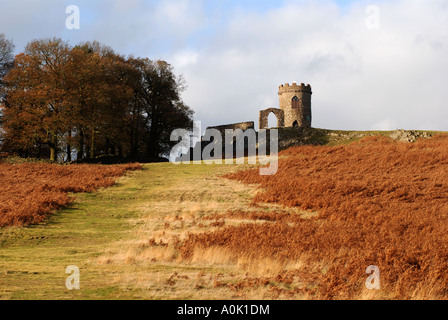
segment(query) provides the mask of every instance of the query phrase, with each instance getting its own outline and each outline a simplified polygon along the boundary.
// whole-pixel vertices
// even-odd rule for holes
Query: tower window
[[[300,102],[298,97],[296,95],[292,100],[292,108],[294,109],[298,109],[300,106]]]

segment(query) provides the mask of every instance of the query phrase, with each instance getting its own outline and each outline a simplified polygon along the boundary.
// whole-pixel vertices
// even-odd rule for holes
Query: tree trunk
[[[158,133],[158,118],[153,110],[152,114],[151,125],[148,138],[146,142],[147,150],[146,150],[148,158],[155,159],[159,156]]]
[[[82,129],[80,129],[79,138],[79,148],[77,156],[77,160],[83,160],[84,156],[84,133]]]
[[[51,162],[55,162],[56,153],[55,148],[55,147],[51,145],[50,148],[50,160]]]
[[[50,152],[50,160],[51,162],[55,162],[57,157],[57,149],[56,138],[53,134],[51,137],[51,141],[49,142]]]
[[[70,162],[72,161],[71,152],[71,146],[70,142],[67,142],[66,151],[67,155],[66,160],[66,162]],[[71,130],[69,130],[68,135],[68,141],[70,141],[72,134]]]
[[[92,132],[91,141],[90,154],[90,158],[93,159],[95,155],[94,149],[95,137],[95,130],[93,127]]]

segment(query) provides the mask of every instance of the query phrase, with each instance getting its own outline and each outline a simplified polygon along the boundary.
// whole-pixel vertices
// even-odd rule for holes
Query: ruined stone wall
[[[225,156],[226,148],[226,141],[225,130],[229,129],[234,130],[240,129],[244,132],[250,129],[255,129],[255,125],[254,122],[242,122],[238,123],[225,125],[206,127],[208,128],[205,130],[214,129],[218,130],[221,134],[222,142],[222,146],[217,145],[222,148],[221,152],[223,157]],[[204,137],[201,137],[201,141],[197,142],[194,147],[190,148],[188,152],[186,153],[185,158],[194,161],[206,160],[209,158],[203,158],[203,152],[204,148],[210,144],[213,144],[213,142],[203,140]],[[236,156],[236,146],[232,139],[231,148]],[[248,146],[246,144],[244,152],[247,156],[248,149],[247,151]],[[179,157],[176,161],[182,161]]]
[[[311,127],[312,122],[311,103],[312,90],[310,85],[300,84],[293,83],[292,85],[287,84],[279,86],[279,98],[280,108],[284,113],[284,127],[292,127],[296,124],[298,126],[307,128]],[[295,96],[299,99],[299,104],[298,108],[293,108],[292,101]]]
[[[271,112],[272,113],[277,117],[277,127],[284,127],[284,111],[279,109],[272,108],[260,111],[259,116],[259,129],[267,129],[268,127],[268,118]]]
[[[244,122],[232,124],[224,125],[209,127],[206,129],[216,129],[221,132],[223,139],[225,136],[225,130],[229,129],[234,130],[241,129],[243,132],[249,129],[254,129],[255,127],[255,125],[253,121],[251,122]]]

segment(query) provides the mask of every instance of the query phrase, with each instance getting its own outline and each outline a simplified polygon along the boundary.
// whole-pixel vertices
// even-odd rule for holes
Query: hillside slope
[[[313,278],[308,284],[297,289],[297,293],[309,293],[323,299],[358,299],[370,296],[364,285],[366,278],[366,267],[373,265],[381,270],[381,298],[404,299],[447,299],[448,250],[446,244],[448,229],[448,207],[445,202],[448,197],[448,136],[444,135],[411,143],[400,143],[384,137],[368,137],[352,144],[333,146],[303,146],[288,149],[280,154],[278,174],[271,176],[261,176],[257,170],[251,169],[226,176],[252,185],[257,183],[262,189],[254,199],[254,203],[273,203],[317,213],[315,217],[308,219],[277,216],[271,217],[270,222],[255,228],[251,225],[229,228],[214,233],[193,237],[190,242],[200,246],[219,246],[239,254],[258,258],[269,257],[286,263],[306,259],[305,267],[292,274],[300,282],[312,271]],[[238,243],[245,243],[244,248]]]
[[[414,142],[421,138],[427,138],[439,134],[448,134],[448,132],[441,131],[406,130],[402,129],[393,131],[354,131],[336,130],[313,128],[274,128],[279,130],[279,147],[281,151],[291,147],[303,145],[331,145],[344,144],[359,140],[366,137],[379,135],[389,137],[395,140],[399,141]]]

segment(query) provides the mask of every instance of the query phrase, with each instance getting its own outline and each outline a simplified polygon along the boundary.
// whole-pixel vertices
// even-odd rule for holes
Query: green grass
[[[127,177],[121,178],[115,186],[92,193],[79,194],[73,195],[75,202],[67,208],[55,212],[43,223],[23,228],[0,228],[0,299],[137,299],[145,296],[143,291],[131,288],[124,290],[115,281],[116,276],[134,270],[132,265],[118,268],[113,265],[99,264],[94,260],[110,247],[117,242],[132,238],[135,222],[142,215],[138,207],[158,202],[162,198],[175,200],[176,195],[172,195],[168,190],[176,187],[179,183],[188,184],[190,179],[204,178],[228,170],[229,166],[183,165],[177,166],[170,163],[145,165],[143,170],[130,173]],[[65,273],[66,267],[73,265],[80,267],[80,282],[81,290],[67,290],[65,286],[66,278],[70,275]],[[148,266],[147,271],[154,267],[156,272],[158,266]]]
[[[126,237],[130,227],[127,220],[137,216],[138,212],[129,208],[129,204],[137,201],[131,198],[135,196],[136,185],[142,183],[138,177],[147,176],[149,168],[145,167],[144,171],[131,173],[131,177],[122,178],[118,184],[108,189],[93,193],[74,195],[76,202],[72,205],[51,215],[49,219],[41,224],[23,228],[8,228],[0,230],[0,254],[2,258],[0,262],[0,298],[7,299],[30,299],[117,298],[117,287],[109,287],[107,279],[110,275],[109,269],[90,263],[91,259],[99,255],[103,248],[112,242]],[[65,273],[65,268],[70,265],[77,265],[81,271],[81,285],[83,289],[70,291],[65,288],[65,280],[69,275]]]

